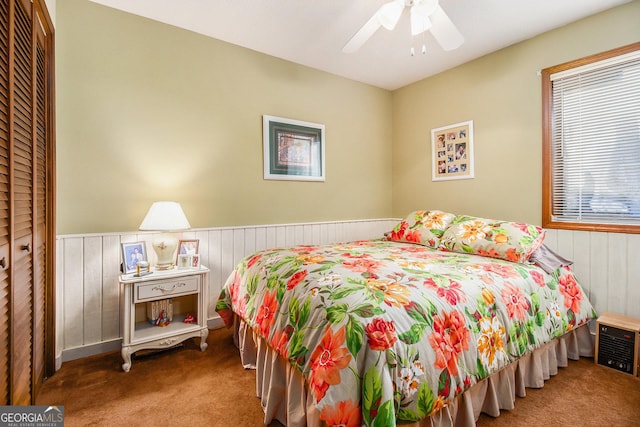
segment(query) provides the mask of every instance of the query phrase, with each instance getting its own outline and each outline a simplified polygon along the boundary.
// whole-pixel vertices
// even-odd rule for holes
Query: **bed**
[[[502,409],[512,409],[515,396],[524,396],[526,387],[539,387],[571,358],[593,355],[593,343],[586,324],[597,315],[578,283],[569,262],[544,245],[544,230],[534,225],[434,211],[415,211],[407,215],[384,238],[327,245],[268,249],[251,255],[238,264],[222,289],[216,309],[228,327],[234,327],[243,365],[257,370],[257,392],[265,412],[265,425],[275,419],[288,426],[325,425],[474,425],[481,411],[497,417]]]

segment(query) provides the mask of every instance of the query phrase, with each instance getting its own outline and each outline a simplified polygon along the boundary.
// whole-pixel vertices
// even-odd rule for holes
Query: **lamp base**
[[[177,246],[177,240],[171,236],[167,235],[158,236],[153,242],[152,246],[157,256],[157,261],[155,267],[158,270],[166,270],[174,268],[174,256]]]
[[[176,266],[172,263],[166,264],[159,264],[159,263],[154,266],[154,268],[157,270],[169,270],[174,268]]]

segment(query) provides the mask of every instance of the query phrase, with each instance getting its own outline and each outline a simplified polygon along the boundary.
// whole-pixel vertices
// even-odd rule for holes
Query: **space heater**
[[[608,367],[634,376],[638,375],[639,360],[638,355],[640,347],[640,320],[625,316],[609,313],[604,313],[597,319],[596,346],[596,355],[595,362],[600,365]]]

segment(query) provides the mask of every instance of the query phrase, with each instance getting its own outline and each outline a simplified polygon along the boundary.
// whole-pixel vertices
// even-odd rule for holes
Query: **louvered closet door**
[[[10,284],[8,272],[9,252],[9,220],[10,216],[9,203],[9,91],[9,83],[8,78],[9,74],[8,51],[9,36],[8,25],[9,7],[7,1],[2,1],[0,5],[0,48],[1,52],[0,59],[0,402],[9,402],[9,325]]]
[[[36,394],[45,376],[46,333],[47,329],[46,325],[47,279],[47,220],[49,207],[47,203],[48,183],[47,177],[49,128],[47,118],[49,114],[47,106],[47,62],[45,38],[41,25],[36,25],[35,56],[34,139],[33,175],[34,179],[34,228],[33,273],[34,295],[33,363],[34,367],[33,387]]]
[[[12,319],[11,336],[11,385],[12,389],[11,404],[16,405],[27,405],[31,403],[32,389],[33,312],[34,308],[33,263],[32,251],[33,245],[33,126],[33,65],[32,48],[31,3],[24,1],[15,1],[14,64],[13,101],[13,152],[10,158],[13,168],[12,180],[13,194],[13,245],[11,315]]]
[[[54,290],[53,283],[55,259],[53,249],[55,245],[54,195],[53,80],[53,35],[45,33],[53,29],[42,0],[3,0],[0,4],[0,120],[0,398],[8,405],[34,405],[37,392],[45,377],[54,373]]]

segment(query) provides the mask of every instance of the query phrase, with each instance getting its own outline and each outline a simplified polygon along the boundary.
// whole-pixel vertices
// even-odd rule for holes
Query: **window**
[[[543,102],[543,226],[549,228],[632,233],[640,233],[640,42],[625,47],[542,70]]]

